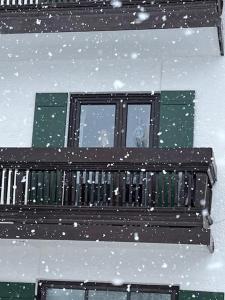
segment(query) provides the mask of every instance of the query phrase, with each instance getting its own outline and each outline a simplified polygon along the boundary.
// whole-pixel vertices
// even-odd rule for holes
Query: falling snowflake
[[[117,90],[123,88],[125,84],[121,81],[119,80],[115,80],[113,84],[114,88]]]
[[[109,3],[114,7],[112,8],[118,8],[122,6],[122,2],[118,0],[113,0]]]
[[[137,15],[137,19],[135,21],[136,24],[139,24],[147,20],[148,18],[149,20],[150,14],[146,12],[139,12]]]

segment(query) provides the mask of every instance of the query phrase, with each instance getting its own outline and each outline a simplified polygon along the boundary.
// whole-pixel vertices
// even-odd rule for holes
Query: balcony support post
[[[212,254],[213,253],[215,249],[214,240],[211,234],[210,237],[210,242],[208,246],[207,246],[210,253]]]
[[[211,217],[209,219],[209,213],[210,209],[207,197],[208,188],[209,182],[208,175],[204,173],[198,173],[197,175],[196,173],[196,178],[195,197],[195,206],[200,209],[201,209],[201,211],[203,219],[203,228],[208,230],[212,222]]]
[[[220,17],[217,27],[218,39],[219,43],[219,47],[221,56],[224,56],[224,44],[223,31],[223,27],[222,20]]]

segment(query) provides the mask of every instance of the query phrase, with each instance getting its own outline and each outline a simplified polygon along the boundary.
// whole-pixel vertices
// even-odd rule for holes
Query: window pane
[[[127,294],[125,292],[107,291],[95,291],[90,290],[89,293],[88,300],[127,300]]]
[[[138,105],[130,104],[132,105],[128,105],[127,126],[126,146],[129,147],[149,147],[149,137],[150,123],[150,119],[151,105],[145,104],[147,105],[143,104]]]
[[[135,292],[137,293],[132,292],[131,295],[131,300],[171,300],[171,295],[169,294],[150,293],[143,293]]]
[[[54,289],[50,288],[52,289],[47,289],[47,291],[46,300],[84,300],[84,296],[85,292],[84,290],[66,289]]]
[[[113,147],[114,145],[115,118],[115,105],[81,105],[80,126],[79,147]]]

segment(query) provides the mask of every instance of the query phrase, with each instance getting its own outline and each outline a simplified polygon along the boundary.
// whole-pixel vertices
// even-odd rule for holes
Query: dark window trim
[[[149,148],[153,148],[158,147],[158,141],[159,121],[159,107],[160,93],[154,93],[156,94],[148,93],[71,93],[70,100],[69,130],[68,131],[68,147],[79,147],[79,130],[78,130],[80,123],[80,108],[82,104],[90,105],[103,104],[116,104],[115,121],[115,125],[114,148],[126,148],[126,125],[128,108],[128,104],[151,104],[150,129],[149,144]],[[120,134],[116,134],[117,131]],[[124,108],[124,103],[126,105]]]
[[[179,286],[157,285],[130,284],[125,284],[118,286],[116,286],[110,283],[88,282],[81,282],[59,281],[38,281],[38,287],[37,300],[46,300],[46,293],[48,288],[75,289],[83,290],[88,291],[89,290],[108,291],[127,292],[127,299],[130,299],[130,292],[152,293],[167,294],[171,294],[171,300],[178,300],[179,292]],[[88,299],[86,291],[85,299]]]

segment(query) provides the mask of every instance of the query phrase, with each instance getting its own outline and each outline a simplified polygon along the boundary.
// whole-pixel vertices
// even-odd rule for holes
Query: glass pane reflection
[[[88,300],[127,300],[127,294],[125,292],[107,291],[98,291],[90,290]]]
[[[84,290],[66,289],[55,289],[49,288],[51,289],[47,289],[47,291],[46,300],[84,300],[84,296],[85,292]]]
[[[131,300],[171,300],[171,295],[169,294],[150,293],[141,293],[135,292],[137,293],[132,292],[131,295]]]
[[[130,104],[132,105],[128,105],[127,125],[126,146],[129,147],[149,147],[149,137],[150,123],[150,119],[151,105],[147,104],[140,104],[136,105],[134,104]]]
[[[81,105],[80,126],[79,147],[113,147],[114,145],[115,118],[115,105]]]

